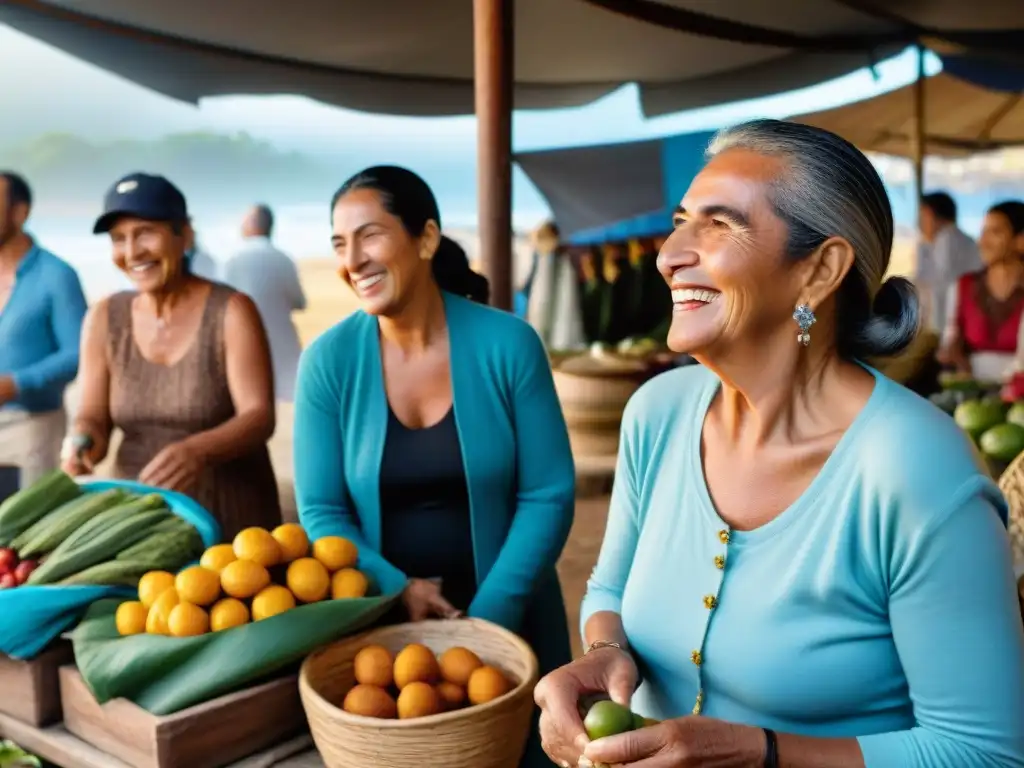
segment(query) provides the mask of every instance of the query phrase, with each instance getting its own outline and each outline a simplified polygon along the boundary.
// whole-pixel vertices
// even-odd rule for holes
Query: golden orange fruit
[[[489,666],[483,666],[473,671],[469,679],[467,689],[467,697],[472,704],[477,705],[496,699],[512,690],[512,684],[500,670]]]
[[[400,651],[395,658],[393,670],[395,686],[401,690],[413,682],[420,682],[431,684],[438,682],[440,678],[440,671],[436,657],[430,649],[421,644],[409,644]]]
[[[342,704],[342,709],[350,714],[387,719],[394,719],[397,715],[397,706],[395,701],[385,689],[376,686],[359,684],[353,687],[346,695]]]
[[[331,591],[332,599],[348,599],[365,597],[369,588],[369,582],[364,573],[351,568],[345,568],[334,573],[331,579]]]
[[[231,544],[218,544],[207,549],[203,554],[200,560],[200,565],[204,567],[219,573],[230,563],[237,559]]]
[[[443,681],[434,686],[444,705],[445,709],[450,711],[460,708],[466,704],[467,696],[465,689],[458,685],[447,681]]]
[[[146,631],[146,625],[149,611],[141,601],[128,601],[120,604],[116,611],[115,622],[119,635],[126,636],[140,634]]]
[[[422,717],[437,714],[443,711],[444,705],[438,693],[430,684],[423,682],[413,682],[401,689],[397,701],[397,713],[399,719],[408,719]]]
[[[349,540],[339,536],[328,536],[317,539],[313,544],[313,556],[318,560],[332,573],[344,568],[354,568],[358,560],[358,550],[355,544]]]
[[[246,599],[254,596],[270,584],[271,578],[267,569],[256,562],[240,559],[228,564],[221,572],[220,579],[223,590],[228,596],[240,599]]]
[[[361,649],[356,655],[353,662],[354,677],[358,683],[376,686],[382,688],[386,688],[392,685],[394,681],[393,671],[394,661],[394,656],[389,650],[380,645],[370,645]]]
[[[484,665],[480,658],[473,652],[463,647],[456,646],[444,651],[438,659],[442,677],[447,681],[464,688],[467,686],[472,672]]]
[[[278,615],[294,608],[296,604],[293,594],[285,587],[277,585],[272,585],[267,587],[254,597],[252,603],[252,621],[260,621]]]
[[[279,545],[282,553],[282,562],[287,563],[306,557],[309,553],[310,545],[308,537],[302,526],[296,523],[285,523],[274,529],[271,534]]]
[[[218,572],[200,565],[187,568],[179,573],[175,579],[175,587],[182,601],[205,607],[213,604],[221,596],[221,578]]]
[[[317,602],[327,597],[331,589],[331,578],[326,568],[317,560],[313,558],[301,558],[291,562],[287,569],[286,582],[288,587],[299,601],[306,603]]]
[[[256,527],[250,527],[239,532],[233,541],[233,550],[236,557],[240,560],[248,560],[269,568],[281,562],[282,558],[282,553],[280,545],[274,537],[266,530]]]
[[[138,589],[139,600],[147,609],[151,607],[158,597],[165,591],[175,586],[175,575],[165,571],[150,571],[142,576],[139,582]]]
[[[202,608],[194,604],[186,602],[179,602],[171,609],[168,620],[168,626],[169,634],[174,637],[192,637],[202,635],[208,632],[210,628],[209,616]]]
[[[152,634],[169,635],[168,621],[171,611],[179,602],[179,597],[176,590],[172,587],[163,591],[150,608],[147,618],[146,632]]]
[[[217,632],[246,624],[250,621],[249,611],[245,604],[236,598],[225,598],[214,604],[210,611],[210,627],[213,632]]]

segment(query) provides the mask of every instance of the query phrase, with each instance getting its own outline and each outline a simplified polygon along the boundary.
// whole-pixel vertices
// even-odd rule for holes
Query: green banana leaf
[[[155,635],[119,636],[115,624],[115,612],[121,600],[107,599],[94,603],[71,635],[78,670],[100,704],[121,696],[156,715],[166,715],[266,680],[295,666],[313,650],[372,625],[390,609],[400,595],[328,601],[300,606],[281,615],[224,631],[190,638],[177,638]]]

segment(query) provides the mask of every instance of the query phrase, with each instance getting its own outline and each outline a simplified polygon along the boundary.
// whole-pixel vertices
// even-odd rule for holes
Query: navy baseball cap
[[[99,234],[109,232],[117,219],[123,216],[129,216],[151,221],[174,222],[187,222],[189,219],[185,197],[176,186],[164,177],[139,173],[133,173],[122,178],[109,189],[104,198],[104,212],[96,221],[93,232]]]

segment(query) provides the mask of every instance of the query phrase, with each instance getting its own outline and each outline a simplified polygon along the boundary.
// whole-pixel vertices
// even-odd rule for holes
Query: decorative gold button
[[[702,654],[700,650],[693,650],[691,653],[691,660],[696,666],[700,666],[702,663]]]
[[[718,536],[720,540],[723,544],[728,544],[730,541],[730,532],[725,529],[719,531]]]
[[[717,604],[717,598],[713,595],[706,595],[703,600],[704,607],[710,610],[715,608]]]
[[[725,557],[721,555],[716,555],[714,558],[714,563],[716,567],[720,570],[724,570],[725,566]]]
[[[704,693],[701,688],[698,692],[695,704],[692,710],[692,715],[700,715],[702,711],[704,699]]]

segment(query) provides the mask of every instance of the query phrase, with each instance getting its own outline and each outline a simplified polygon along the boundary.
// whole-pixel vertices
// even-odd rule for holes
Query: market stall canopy
[[[659,235],[670,229],[672,212],[695,176],[704,164],[704,153],[713,135],[709,131],[643,141],[518,153],[514,158],[548,202],[563,239],[570,244],[583,245]]]
[[[288,3],[275,0],[178,0],[174,3],[131,0],[2,0],[0,22],[163,94],[186,101],[224,94],[302,94],[328,103],[371,112],[413,115],[470,114],[474,109],[472,4],[464,0],[358,0]],[[515,107],[546,108],[582,105],[626,83],[639,83],[644,113],[653,115],[782,92],[837,77],[874,62],[925,36],[1019,60],[1024,54],[1024,30],[1008,30],[1005,0],[890,0],[884,12],[867,0],[719,0],[713,4],[698,0],[519,0],[515,1]]]
[[[981,87],[951,74],[944,58],[944,72],[925,80],[924,115],[925,155],[955,157],[1024,144],[1024,77],[1015,91],[1002,91]],[[912,84],[878,96],[832,109],[793,117],[792,120],[826,129],[842,136],[863,150],[898,156],[911,156],[916,122],[914,88]],[[999,76],[1009,83],[1011,74],[1004,70]]]

